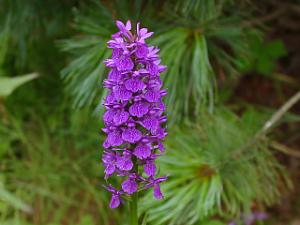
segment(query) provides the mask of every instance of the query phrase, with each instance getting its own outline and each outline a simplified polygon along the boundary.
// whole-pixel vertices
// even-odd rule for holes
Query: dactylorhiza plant
[[[104,152],[102,160],[105,167],[105,180],[114,174],[125,178],[119,190],[110,184],[105,186],[108,191],[112,193],[110,208],[115,208],[119,206],[122,201],[122,196],[127,195],[131,196],[139,190],[147,189],[152,187],[154,190],[154,197],[157,199],[163,199],[159,184],[167,179],[167,176],[157,177],[157,169],[155,163],[156,158],[159,157],[164,150],[163,140],[167,134],[166,130],[163,126],[167,119],[163,114],[165,110],[165,106],[161,98],[168,93],[161,89],[163,84],[160,78],[160,73],[166,69],[166,66],[160,65],[160,60],[158,55],[159,49],[153,46],[149,46],[145,43],[145,39],[153,35],[153,32],[148,32],[147,28],[141,28],[138,22],[135,31],[131,31],[131,22],[127,21],[126,25],[119,21],[116,21],[119,32],[112,35],[112,40],[108,41],[108,47],[112,49],[112,57],[104,61],[106,66],[111,69],[108,75],[108,79],[104,80],[104,87],[109,90],[104,102],[106,110],[103,117],[105,128],[102,130],[108,135],[103,144]],[[143,166],[143,171],[138,168]]]

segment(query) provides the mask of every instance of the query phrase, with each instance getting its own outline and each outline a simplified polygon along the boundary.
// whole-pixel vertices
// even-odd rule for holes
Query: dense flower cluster
[[[108,135],[103,144],[104,152],[102,160],[105,167],[105,180],[114,174],[124,177],[120,190],[116,189],[111,185],[106,186],[106,189],[112,193],[110,207],[115,208],[119,206],[122,200],[122,195],[131,195],[139,190],[153,187],[155,198],[159,199],[163,198],[159,184],[167,179],[167,177],[154,178],[157,174],[157,168],[154,160],[164,152],[164,146],[162,141],[167,134],[164,125],[167,119],[163,114],[165,110],[165,106],[161,98],[168,93],[161,89],[163,84],[160,78],[160,73],[164,71],[166,67],[160,64],[160,60],[158,56],[159,49],[153,46],[149,46],[145,43],[145,39],[153,35],[153,32],[148,32],[147,28],[140,28],[138,22],[135,32],[131,32],[131,24],[128,20],[126,25],[119,21],[116,21],[119,32],[112,35],[112,40],[108,41],[108,47],[112,49],[112,57],[105,61],[106,66],[111,69],[108,75],[108,79],[104,80],[104,87],[109,89],[108,93],[104,101],[106,111],[103,117],[105,128],[102,130]]]

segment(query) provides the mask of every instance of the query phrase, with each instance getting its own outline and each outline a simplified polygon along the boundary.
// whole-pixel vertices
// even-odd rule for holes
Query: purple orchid
[[[255,211],[257,212],[253,212],[250,214],[243,214],[241,217],[242,222],[243,220],[243,224],[247,225],[251,225],[255,223],[257,221],[259,221],[266,220],[268,217],[267,213],[263,212]],[[238,223],[236,221],[232,221],[227,225],[237,225]]]
[[[121,203],[122,202],[121,195],[122,194],[125,192],[121,191],[120,191],[116,189],[110,185],[108,186],[104,186],[108,191],[112,193],[112,197],[110,203],[110,208],[117,208]]]
[[[149,189],[147,188],[153,187],[153,194],[156,199],[162,199],[163,197],[162,192],[161,194],[160,183],[162,182],[168,179],[167,178],[166,176],[165,176],[154,179],[153,176],[150,176],[148,180],[147,178],[147,183],[144,187],[144,189]]]
[[[102,159],[105,170],[105,180],[114,174],[124,178],[120,191],[110,185],[105,188],[112,193],[110,208],[116,208],[122,203],[121,195],[131,195],[140,190],[153,188],[155,199],[162,199],[163,197],[159,184],[167,179],[167,177],[154,178],[157,174],[157,168],[155,161],[165,149],[162,142],[167,133],[164,125],[168,119],[164,116],[165,106],[161,98],[167,94],[167,90],[161,90],[163,83],[160,78],[160,75],[167,67],[160,64],[160,60],[158,54],[159,48],[147,45],[146,39],[152,36],[154,32],[148,32],[148,28],[140,28],[139,22],[133,32],[130,20],[125,25],[121,21],[117,21],[118,32],[112,35],[112,40],[108,41],[108,47],[112,49],[112,57],[104,61],[106,66],[111,69],[108,75],[108,79],[103,82],[103,86],[109,90],[103,104],[107,110],[103,116],[105,128],[101,129],[108,135],[103,144],[105,150]],[[139,170],[140,165],[143,169]]]

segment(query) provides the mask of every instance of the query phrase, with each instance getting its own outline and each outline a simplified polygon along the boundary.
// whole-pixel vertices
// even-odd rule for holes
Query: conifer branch
[[[276,123],[283,117],[285,113],[297,103],[300,99],[300,91],[299,91],[293,96],[275,112],[271,117],[264,125],[261,130],[258,131],[255,136],[244,145],[240,148],[233,152],[235,153],[231,155],[233,156],[231,157],[230,157],[221,164],[220,167],[225,165],[227,162],[241,154],[242,152],[246,150],[250,147],[254,145],[260,140],[266,140],[265,136]]]
[[[287,111],[297,103],[300,99],[300,91],[298,91],[295,95],[288,100],[285,104],[280,107],[264,125],[262,129],[256,134],[256,138],[258,138],[265,135],[274,125],[276,123],[282,118]]]

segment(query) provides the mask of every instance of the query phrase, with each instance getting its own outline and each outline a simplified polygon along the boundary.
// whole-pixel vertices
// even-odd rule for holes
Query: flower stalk
[[[130,225],[138,225],[138,192],[137,192],[133,194],[132,195],[130,203]]]

